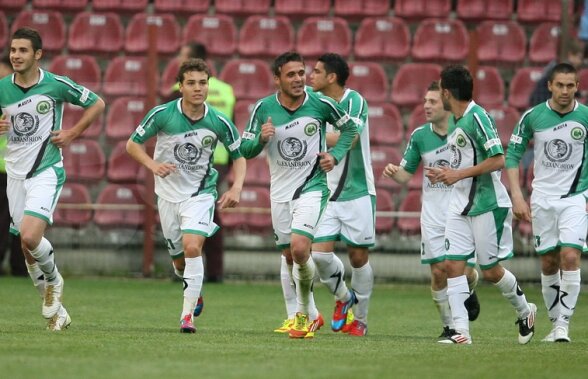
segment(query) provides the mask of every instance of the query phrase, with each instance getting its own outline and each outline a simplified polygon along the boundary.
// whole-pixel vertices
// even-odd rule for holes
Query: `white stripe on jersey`
[[[246,132],[256,132],[250,128],[253,126],[253,120],[255,119],[256,113],[261,105],[262,105],[263,101],[259,101],[255,106],[251,114],[248,124]]]
[[[477,113],[474,113],[473,116],[474,118],[477,122],[480,128],[483,132],[486,140],[491,140],[487,134],[483,126],[483,124]]]

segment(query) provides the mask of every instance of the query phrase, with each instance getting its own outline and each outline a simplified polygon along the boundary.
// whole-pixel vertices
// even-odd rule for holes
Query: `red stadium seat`
[[[270,8],[271,2],[270,0],[215,0],[216,12],[221,13],[225,13],[242,16],[242,15],[261,14],[269,15]]]
[[[88,3],[88,0],[33,0],[32,2],[33,8],[38,9],[52,9],[65,12],[72,11],[83,11]]]
[[[95,58],[89,55],[63,55],[54,57],[49,68],[50,71],[56,74],[68,77],[77,83],[86,87],[95,92],[100,91],[101,81],[100,74],[100,68]]]
[[[100,11],[132,12],[138,12],[145,11],[148,4],[148,0],[92,0],[92,6],[93,10]]]
[[[451,0],[396,0],[395,2],[394,15],[405,18],[416,18],[439,17],[448,17],[451,10]]]
[[[421,126],[427,122],[426,118],[423,104],[417,104],[414,108],[410,113],[406,140],[408,141],[408,139],[412,133],[417,127]],[[424,93],[423,96],[424,99]]]
[[[550,21],[559,23],[561,19],[562,9],[562,1],[544,0],[517,0],[517,18],[519,22],[539,22]],[[571,17],[573,11],[573,2],[569,2],[569,12]]]
[[[478,48],[478,59],[482,62],[488,63],[509,64],[519,64],[524,61],[526,53],[526,45],[527,41],[524,29],[517,23],[513,21],[483,21],[478,25],[477,30],[479,47]]]
[[[62,129],[66,130],[72,128],[81,118],[86,109],[72,104],[66,103],[65,102],[64,107],[62,122]],[[85,138],[90,138],[97,139],[102,133],[102,126],[104,122],[104,117],[102,113],[88,128],[84,131],[83,136]]]
[[[383,103],[381,104],[372,104],[368,107],[369,119],[369,123],[370,143],[373,145],[399,145],[403,139],[403,126],[402,117],[397,107],[389,103]]]
[[[240,28],[238,52],[242,57],[274,58],[285,51],[293,50],[295,36],[293,27],[288,18],[284,16],[269,17],[267,16],[249,16]]]
[[[196,14],[190,17],[184,29],[183,40],[183,44],[193,41],[199,42],[203,44],[207,47],[207,53],[211,56],[230,56],[236,51],[237,45],[237,29],[232,16],[222,15],[209,16]]]
[[[236,126],[241,133],[245,130],[249,122],[250,117],[252,111],[255,104],[255,100],[238,100],[235,105],[234,110],[234,121]]]
[[[542,75],[543,71],[542,67],[524,67],[517,70],[511,81],[509,91],[508,103],[512,106],[520,110],[523,110],[529,106],[529,98],[534,88],[536,83]]]
[[[255,232],[268,232],[272,230],[272,226],[271,215],[269,211],[271,205],[269,189],[260,187],[246,187],[241,193],[239,206],[234,211],[222,212],[220,213],[223,225],[228,229],[240,229]]]
[[[410,49],[410,32],[407,24],[402,19],[395,17],[368,17],[363,19],[355,35],[354,54],[357,59],[386,60],[404,60],[409,55]]]
[[[14,11],[22,11],[25,7],[28,1],[29,0],[0,0],[0,8],[4,11],[8,13],[10,13]]]
[[[210,6],[211,0],[154,0],[154,8],[156,12],[177,12],[200,13],[206,13]],[[180,15],[178,13],[178,18]]]
[[[373,62],[356,62],[350,64],[350,76],[347,82],[347,86],[358,91],[369,102],[384,102],[388,100],[389,86],[387,74],[384,69],[379,63]]]
[[[122,50],[124,43],[124,29],[120,18],[117,14],[112,12],[106,13],[101,13],[81,12],[76,15],[72,21],[70,27],[68,41],[68,47],[71,52],[76,52],[110,54],[118,53]]]
[[[414,174],[409,181],[407,185],[409,190],[416,190],[421,191],[423,182],[424,172],[423,166],[424,165],[420,164],[417,169],[417,170]]]
[[[422,102],[426,90],[433,81],[440,80],[441,66],[433,63],[408,63],[401,66],[394,77],[392,84],[392,90],[391,94],[392,102],[399,106],[412,107]]]
[[[380,16],[385,16],[389,13],[390,5],[389,1],[373,0],[334,0],[334,13],[336,16],[347,17],[357,17]]]
[[[147,59],[144,57],[136,57],[118,56],[111,60],[108,64],[104,78],[103,87],[104,94],[111,96],[119,96],[128,95],[145,96],[147,92],[147,80],[158,80],[158,78],[147,78]]]
[[[3,11],[0,11],[0,54],[1,54],[5,51],[3,50],[9,51],[9,49],[8,42],[10,38],[8,26],[8,21]]]
[[[402,156],[398,149],[399,148],[389,146],[373,145],[370,152],[375,182],[377,187],[391,189],[401,189],[400,185],[395,181],[389,178],[385,178],[382,174],[387,163],[399,164],[402,158]]]
[[[62,226],[64,227],[79,228],[86,226],[92,221],[92,209],[64,209],[58,205],[58,206],[53,215],[54,225],[59,227]],[[59,204],[90,204],[92,201],[87,187],[82,184],[76,183],[67,183],[63,186],[59,200]]]
[[[111,104],[109,108],[106,120],[106,137],[111,140],[127,140],[131,135],[147,113],[147,111],[144,99],[133,97],[121,97],[114,100]]]
[[[175,54],[178,52],[181,33],[181,29],[174,15],[170,13],[157,15],[149,15],[145,13],[138,13],[132,17],[126,29],[125,48],[126,52],[136,54],[146,54],[149,46],[149,32],[148,34],[149,23],[154,23],[157,27],[157,51],[161,54]]]
[[[513,8],[514,0],[495,0],[491,1],[485,0],[457,0],[457,15],[459,19],[468,20],[502,19],[509,19],[513,13]]]
[[[421,212],[421,197],[422,195],[420,190],[410,190],[406,195],[402,201],[399,207],[399,212]],[[400,216],[397,221],[396,226],[400,233],[407,235],[411,235],[420,234],[421,229],[420,226],[420,218],[416,217]]]
[[[506,147],[508,144],[513,131],[520,118],[520,114],[515,108],[508,106],[501,105],[494,107],[486,108],[489,114],[494,118],[499,135],[503,146]]]
[[[219,78],[233,86],[234,93],[237,99],[258,99],[269,95],[274,89],[273,80],[273,76],[268,66],[265,61],[254,59],[249,60],[241,59],[234,59],[228,61],[223,68],[220,74]]]
[[[102,190],[98,196],[97,205],[108,205],[121,206],[117,209],[99,209],[95,211],[94,221],[100,228],[115,228],[119,227],[132,228],[139,228],[143,226],[144,222],[143,209],[124,209],[126,205],[135,206],[144,205],[145,188],[141,185],[117,184],[108,184]]]
[[[448,61],[452,62],[463,61],[467,56],[469,49],[469,37],[468,32],[464,24],[459,20],[429,19],[425,19],[419,25],[414,36],[412,50],[412,55],[416,60],[427,61]]]
[[[126,141],[119,141],[110,154],[108,161],[107,178],[109,182],[122,183],[140,183],[144,182],[147,174],[146,168],[130,156],[126,151]]]
[[[269,188],[271,180],[268,163],[266,158],[260,155],[256,157],[247,160],[247,167],[246,176],[244,182],[244,186],[248,188],[251,186],[255,187],[257,186],[267,188]],[[227,183],[232,184],[234,180],[234,173],[232,170],[227,177]]]
[[[43,52],[57,53],[64,48],[66,39],[66,26],[62,14],[56,11],[25,10],[19,13],[12,23],[11,33],[13,33],[18,29],[24,27],[30,27],[36,29],[42,37],[43,41]]]
[[[535,30],[534,30],[530,40],[529,49],[529,58],[532,63],[545,64],[556,58],[560,35],[560,28],[558,24],[549,22],[539,24]]]
[[[275,10],[276,14],[286,15],[289,17],[297,17],[320,16],[328,14],[330,10],[331,2],[330,0],[275,0]]]
[[[346,20],[338,17],[311,17],[304,20],[297,33],[297,49],[304,58],[315,58],[327,52],[337,53],[343,56],[347,56],[350,54],[352,45],[352,33]]]
[[[378,188],[376,198],[376,212],[391,212],[395,211],[395,206],[393,198],[391,193],[388,189]],[[376,215],[376,223],[375,228],[377,234],[384,234],[389,233],[393,230],[395,222],[395,218],[389,215]]]
[[[62,149],[62,153],[64,162],[64,166],[68,178],[74,181],[93,182],[97,182],[103,179],[105,175],[106,163],[104,154],[98,142],[94,140],[84,139],[79,139]]]
[[[492,105],[502,104],[504,101],[504,97],[505,93],[503,80],[499,71],[496,67],[490,66],[479,66],[475,76],[474,93],[474,97],[475,101],[485,107]]]

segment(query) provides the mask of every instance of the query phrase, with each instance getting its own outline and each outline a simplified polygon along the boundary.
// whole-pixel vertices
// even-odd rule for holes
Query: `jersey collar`
[[[28,88],[30,88],[34,87],[42,81],[45,75],[45,71],[43,69],[39,68],[38,67],[39,73],[39,81],[32,86]],[[11,79],[13,84],[19,87],[20,87],[16,82],[16,73],[12,73],[12,77]]]

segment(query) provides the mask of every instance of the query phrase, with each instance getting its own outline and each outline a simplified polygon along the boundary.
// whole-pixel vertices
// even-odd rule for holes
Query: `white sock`
[[[470,296],[466,275],[447,279],[447,293],[455,329],[459,333],[470,338],[468,313],[464,304],[465,300]]]
[[[357,320],[367,324],[369,303],[374,285],[374,277],[372,268],[368,260],[365,265],[359,268],[352,267],[352,271],[351,286],[356,296],[358,302],[354,307],[354,315]]]
[[[526,317],[530,314],[530,309],[528,303],[524,294],[522,290],[518,284],[515,276],[511,272],[504,268],[504,274],[502,278],[495,284],[500,290],[502,294],[513,306],[516,310],[519,318],[521,319]]]
[[[44,275],[37,263],[30,264],[25,261],[28,273],[35,287],[39,293],[41,298],[44,299],[45,289],[45,282]]]
[[[444,327],[446,326],[450,328],[450,329],[454,329],[451,308],[450,309],[447,293],[447,287],[443,288],[443,289],[436,291],[432,289],[431,290],[432,297],[436,307],[439,312],[442,323]]]
[[[330,292],[334,295],[336,300],[345,302],[349,300],[351,296],[344,280],[344,266],[342,261],[332,252],[312,252],[312,256],[316,266],[319,275],[320,281],[326,285]]]
[[[285,256],[281,255],[280,277],[283,294],[284,299],[287,312],[287,319],[293,319],[295,315],[296,311],[297,304],[296,299],[296,293],[293,281],[291,275],[291,264],[289,267]]]
[[[184,300],[183,304],[182,317],[188,314],[192,315],[201,291],[203,282],[204,272],[202,257],[196,257],[194,258],[185,258],[185,266],[183,279],[184,283],[184,289],[183,294]]]
[[[292,273],[296,287],[297,303],[297,312],[299,312],[310,316],[309,313],[310,308],[309,304],[312,291],[313,280],[315,275],[315,265],[311,255],[305,264],[298,264],[294,261]]]
[[[297,310],[296,286],[294,282],[292,271],[293,271],[293,265],[287,264],[287,270],[288,268],[290,286],[292,293],[292,298],[287,306],[288,316],[289,319],[293,319]],[[314,290],[314,280],[312,285],[308,303],[309,311],[308,315],[310,320],[315,320],[318,316],[319,312],[316,306],[315,302],[313,288]]]
[[[59,272],[55,263],[53,249],[51,244],[48,240],[43,237],[41,241],[37,247],[29,252],[37,262],[38,266],[43,273],[47,283],[54,283],[59,276]]]
[[[559,299],[560,295],[561,278],[559,270],[558,272],[552,275],[547,275],[541,274],[542,295],[547,309],[548,316],[552,323],[556,321],[560,315],[560,303]]]
[[[479,280],[479,275],[476,269],[473,269],[472,272],[472,278],[467,277],[468,283],[468,287],[471,293],[474,291],[478,284]]]
[[[574,312],[580,291],[581,277],[580,269],[573,271],[562,271],[561,283],[560,310],[561,313],[558,322],[567,326]]]

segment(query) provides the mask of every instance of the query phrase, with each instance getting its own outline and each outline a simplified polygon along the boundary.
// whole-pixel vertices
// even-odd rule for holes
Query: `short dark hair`
[[[338,54],[334,53],[326,53],[319,57],[318,61],[323,63],[325,70],[327,74],[333,73],[337,75],[337,83],[343,87],[348,79],[350,74],[350,69],[348,64],[343,57]]]
[[[198,58],[194,59],[190,59],[182,63],[179,69],[178,74],[176,78],[176,82],[183,83],[185,73],[193,71],[204,72],[207,74],[208,78],[210,78],[210,70],[208,66],[204,60]]]
[[[277,57],[272,64],[271,68],[274,75],[276,76],[280,76],[281,68],[286,64],[290,62],[300,62],[304,64],[304,61],[301,55],[296,52],[290,51],[282,54]]]
[[[556,74],[562,73],[565,74],[576,74],[577,76],[577,71],[575,67],[572,64],[563,62],[564,63],[558,63],[551,71],[549,77],[549,82],[552,82]]]
[[[429,86],[427,89],[427,91],[440,91],[439,81],[433,81]]]
[[[43,48],[42,38],[37,30],[32,28],[24,27],[16,30],[13,34],[11,38],[11,42],[15,39],[26,39],[31,41],[32,47],[34,52]]]
[[[207,57],[207,51],[206,46],[202,44],[197,42],[190,42],[185,46],[189,47],[189,58],[199,58],[206,61]]]
[[[471,74],[468,69],[461,65],[450,65],[445,67],[441,73],[441,78],[440,87],[449,91],[456,100],[463,101],[470,101],[473,97],[473,79]]]

